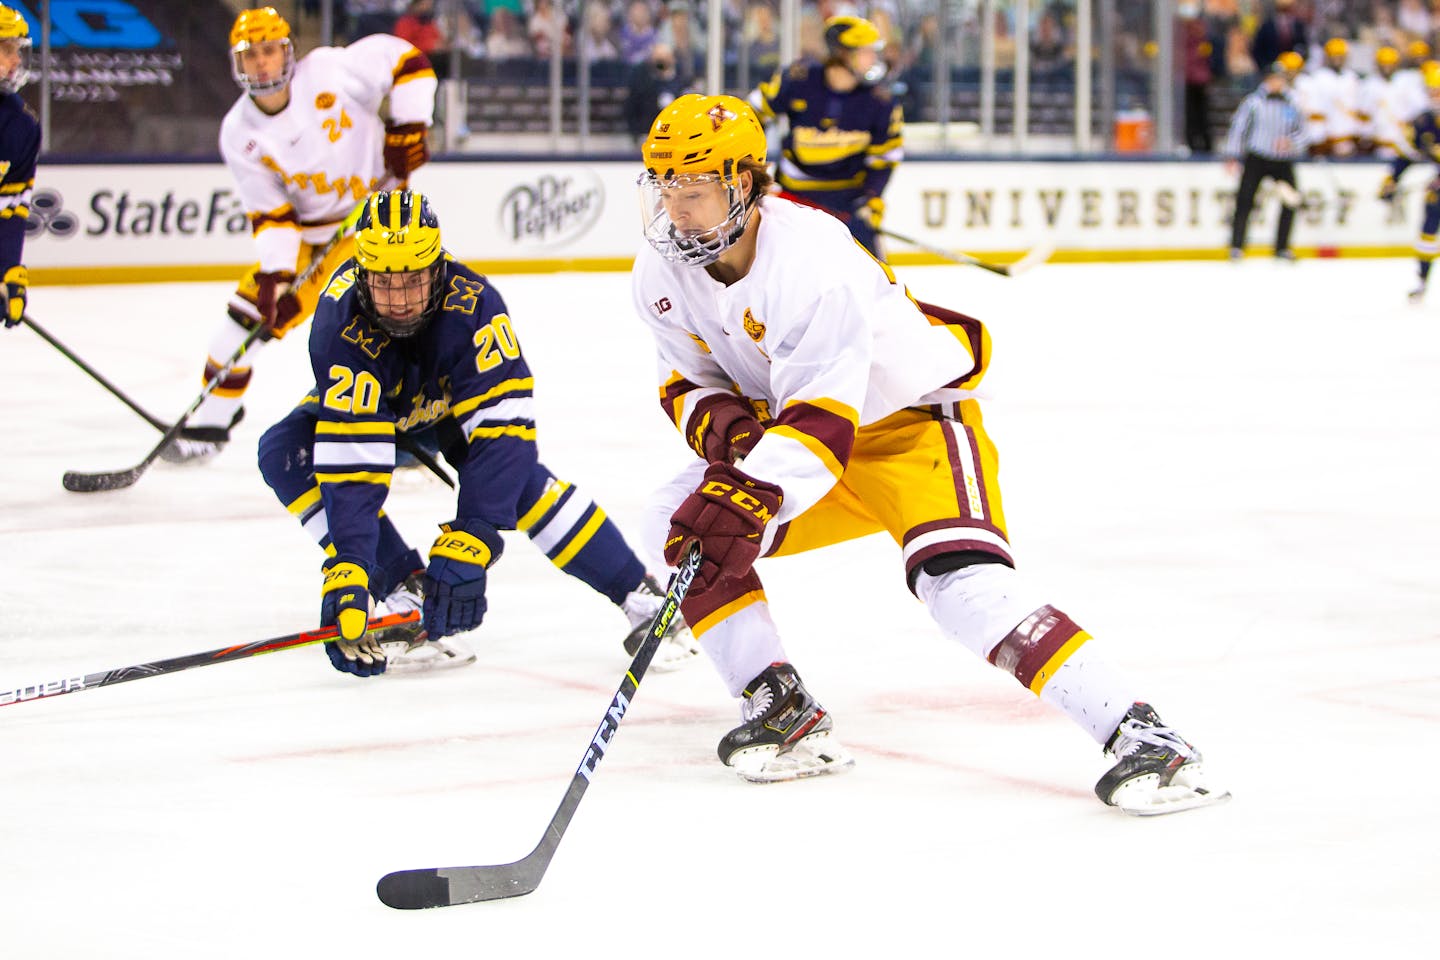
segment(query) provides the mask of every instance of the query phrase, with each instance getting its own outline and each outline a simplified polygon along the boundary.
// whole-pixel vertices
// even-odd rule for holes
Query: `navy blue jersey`
[[[790,125],[782,143],[782,157],[777,165],[777,182],[785,190],[807,193],[848,190],[879,197],[902,154],[902,108],[893,101],[888,90],[863,84],[847,94],[834,92],[825,81],[823,64],[803,60],[777,72],[771,80],[760,85],[751,100],[765,124],[779,116],[787,117]]]
[[[0,96],[0,276],[11,267],[22,263],[23,246],[40,142],[40,124],[19,95],[12,93]]]
[[[479,519],[498,529],[515,529],[518,505],[537,461],[532,402],[533,380],[501,296],[490,282],[446,255],[440,277],[442,304],[423,330],[410,338],[391,338],[364,316],[357,301],[355,264],[351,260],[338,269],[318,301],[310,339],[310,354],[317,388],[301,407],[315,417],[314,467],[336,554],[370,560],[375,558],[379,513],[387,495],[395,460],[395,432],[420,431],[451,417],[465,441],[459,463],[457,519]]]
[[[1422,112],[1404,127],[1405,138],[1415,156],[1399,155],[1391,161],[1391,178],[1397,181],[1402,173],[1414,162],[1430,162],[1440,164],[1440,120],[1433,109],[1428,109]]]

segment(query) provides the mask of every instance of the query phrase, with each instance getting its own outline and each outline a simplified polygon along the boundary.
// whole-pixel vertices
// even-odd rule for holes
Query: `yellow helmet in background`
[[[0,41],[15,40],[20,59],[15,69],[9,74],[0,78],[0,92],[13,93],[17,91],[28,81],[30,73],[29,61],[32,44],[29,23],[17,10],[0,4]]]
[[[1414,40],[1407,45],[1406,49],[1406,53],[1409,59],[1413,61],[1423,61],[1429,58],[1431,51],[1429,44],[1422,40]]]
[[[1276,62],[1280,64],[1292,77],[1300,72],[1304,65],[1304,59],[1298,52],[1292,51],[1286,51],[1279,54]]]
[[[251,96],[278,91],[288,85],[294,73],[295,61],[290,25],[275,8],[267,7],[242,10],[232,25],[229,38],[233,78]],[[279,42],[284,48],[285,60],[281,73],[275,77],[257,81],[250,78],[242,65],[242,53],[254,46],[269,42]]]
[[[366,200],[355,230],[356,290],[361,310],[393,337],[407,337],[419,332],[439,305],[442,291],[439,275],[444,253],[438,220],[425,195],[406,189],[375,192]],[[413,274],[422,272],[428,275],[428,285],[416,288],[416,299],[399,312],[377,305],[375,297],[376,286],[389,287],[395,278],[375,280],[376,274]]]
[[[763,165],[767,154],[766,135],[757,115],[746,101],[726,95],[687,94],[676,99],[657,116],[642,146],[642,158],[647,171],[656,178],[667,180],[683,175],[714,173],[727,183],[735,181],[739,161],[748,157]]]
[[[827,50],[833,56],[845,51],[850,51],[866,47],[875,47],[881,42],[879,30],[868,20],[855,16],[834,16],[825,21],[824,38]]]
[[[1324,44],[1323,49],[1324,53],[1327,58],[1342,58],[1348,55],[1348,43],[1342,38],[1335,37],[1329,40]]]

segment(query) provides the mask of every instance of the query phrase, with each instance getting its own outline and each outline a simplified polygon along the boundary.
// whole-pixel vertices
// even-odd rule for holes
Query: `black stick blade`
[[[516,897],[531,893],[537,888],[543,872],[543,866],[537,876],[532,870],[516,869],[525,866],[526,860],[518,863],[498,866],[413,869],[393,872],[382,877],[377,883],[376,892],[383,904],[396,909],[413,910]]]
[[[98,492],[122,489],[132,486],[139,478],[143,472],[143,468],[134,468],[121,471],[97,473],[82,473],[68,470],[62,477],[62,485],[68,492]]]

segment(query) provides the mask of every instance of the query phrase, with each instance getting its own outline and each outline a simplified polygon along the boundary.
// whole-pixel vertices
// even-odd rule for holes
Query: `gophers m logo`
[[[721,104],[716,104],[706,113],[712,123],[712,127],[713,131],[719,131],[726,121],[735,119],[736,115]]]
[[[746,308],[743,318],[743,327],[747,335],[755,342],[760,342],[763,338],[766,332],[766,328],[763,323],[755,319],[751,310]]]
[[[336,97],[333,93],[327,92],[320,92],[315,99],[315,109],[324,110],[328,109],[334,105],[336,101]]]

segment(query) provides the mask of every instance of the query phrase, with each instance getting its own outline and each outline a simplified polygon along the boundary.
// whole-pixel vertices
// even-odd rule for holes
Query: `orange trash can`
[[[1153,125],[1149,113],[1141,108],[1121,111],[1116,114],[1114,136],[1116,153],[1148,153],[1153,147]]]

